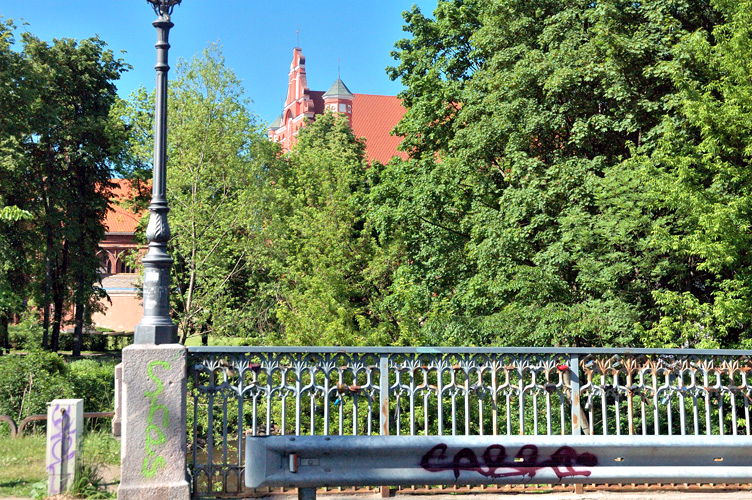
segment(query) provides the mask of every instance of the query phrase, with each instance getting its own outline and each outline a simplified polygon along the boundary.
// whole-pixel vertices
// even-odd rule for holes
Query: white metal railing
[[[612,349],[476,348],[449,348],[193,347],[189,349],[189,466],[195,498],[243,496],[244,442],[247,435],[411,435],[455,436],[472,435],[577,436],[658,435],[673,436],[750,434],[748,373],[752,370],[752,351]]]

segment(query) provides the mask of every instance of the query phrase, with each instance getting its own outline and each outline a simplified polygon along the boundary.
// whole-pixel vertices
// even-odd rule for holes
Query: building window
[[[105,253],[100,255],[100,266],[99,273],[103,275],[108,274],[112,274],[112,263],[109,258],[109,255]]]
[[[347,105],[343,103],[339,104],[339,112],[345,113],[346,111],[347,113]]]
[[[118,272],[121,273],[126,273],[130,274],[135,273],[135,270],[131,267],[127,265],[124,261],[119,261],[118,264]]]

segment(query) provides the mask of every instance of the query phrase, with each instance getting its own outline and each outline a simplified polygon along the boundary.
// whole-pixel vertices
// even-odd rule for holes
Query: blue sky
[[[426,15],[436,7],[436,0],[381,0],[365,2],[357,0],[289,1],[269,0],[185,0],[173,12],[174,27],[171,32],[170,64],[174,69],[178,58],[188,59],[205,48],[209,42],[220,42],[227,64],[242,79],[246,95],[255,102],[252,107],[262,120],[270,123],[279,113],[286,92],[288,71],[293,49],[297,44],[296,30],[300,29],[300,44],[305,54],[309,87],[313,90],[327,90],[336,79],[338,58],[341,62],[341,76],[352,92],[394,95],[402,88],[399,82],[390,82],[384,68],[395,63],[389,54],[397,40],[404,37],[402,13],[416,3]],[[122,56],[133,68],[116,84],[122,98],[143,84],[149,91],[154,87],[155,31],[151,24],[156,17],[145,0],[0,0],[0,16],[13,19],[20,26],[23,20],[29,25],[22,27],[44,40],[67,37],[82,39],[98,34],[114,52],[126,51]]]

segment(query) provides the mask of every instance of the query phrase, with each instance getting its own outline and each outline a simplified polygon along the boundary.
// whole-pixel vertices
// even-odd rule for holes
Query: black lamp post
[[[173,262],[166,250],[170,235],[167,214],[169,210],[166,198],[166,163],[167,97],[168,50],[170,46],[168,41],[169,31],[174,25],[170,20],[170,16],[175,6],[183,0],[147,0],[159,17],[152,24],[157,30],[157,63],[155,67],[157,73],[156,90],[154,152],[153,168],[152,197],[149,208],[150,217],[146,231],[149,247],[148,253],[143,259],[144,268],[143,295],[144,317],[135,330],[134,344],[168,344],[177,342],[177,328],[169,316],[170,270]]]

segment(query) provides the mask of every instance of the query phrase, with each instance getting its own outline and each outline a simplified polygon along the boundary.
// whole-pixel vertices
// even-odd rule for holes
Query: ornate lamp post
[[[170,235],[167,214],[169,210],[166,198],[166,144],[167,122],[167,96],[168,50],[170,46],[168,40],[169,30],[174,26],[170,19],[173,9],[183,0],[147,0],[159,17],[152,23],[157,31],[157,63],[155,67],[157,74],[156,88],[155,121],[152,197],[149,208],[150,217],[146,231],[149,247],[148,254],[143,258],[144,270],[143,295],[144,317],[135,330],[134,344],[165,344],[177,342],[177,328],[169,316],[170,270],[173,262],[166,250]]]

